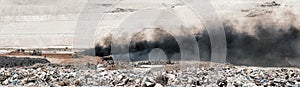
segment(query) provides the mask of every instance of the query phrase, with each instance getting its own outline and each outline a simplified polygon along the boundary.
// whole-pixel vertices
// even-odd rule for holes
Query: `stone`
[[[151,82],[155,82],[155,80],[151,77],[146,78]]]
[[[141,83],[141,79],[135,79],[135,83]]]
[[[5,79],[6,81],[6,77],[1,75],[0,78],[0,82],[4,81]]]
[[[10,72],[6,72],[4,75],[7,77],[10,77],[11,75],[11,73]]]
[[[1,83],[4,85],[8,85],[10,83],[8,79],[7,79]]]
[[[17,78],[19,75],[18,74],[14,74],[13,77],[13,78]]]
[[[218,86],[221,87],[227,87],[228,83],[226,80],[219,80],[217,83]]]
[[[214,70],[205,67],[197,68],[191,66],[189,69],[191,71],[179,70],[161,71],[157,69],[148,68],[128,69],[106,70],[95,70],[87,68],[82,70],[80,69],[74,69],[73,66],[55,65],[48,66],[46,65],[41,65],[35,69],[29,67],[23,68],[8,68],[0,70],[0,78],[2,86],[8,86],[12,85],[19,86],[80,86],[135,86],[139,87],[144,86],[158,87],[169,86],[178,86],[176,85],[185,86],[227,86],[229,87],[234,86],[238,87],[247,86],[288,86],[293,86],[297,87],[299,85],[300,79],[298,78],[300,69],[286,70],[280,68],[272,69],[267,69],[259,67],[254,67],[248,68],[242,67],[237,67],[233,66],[225,68],[225,70],[231,70],[229,71],[225,71],[220,68],[214,68]],[[40,70],[35,70],[40,68]]]
[[[57,85],[62,86],[69,86],[71,84],[67,81],[61,81],[57,83],[59,84]]]
[[[126,77],[123,75],[119,75],[116,77],[120,80],[121,80]]]
[[[158,83],[153,87],[164,87],[162,84]]]
[[[157,76],[155,80],[156,83],[161,83],[159,84],[166,85],[167,84],[169,79],[168,78],[168,77],[161,75],[159,76]]]
[[[75,83],[74,81],[75,86],[81,86],[81,84],[80,80],[75,80]]]
[[[282,79],[277,78],[276,77],[273,81],[276,83],[281,83],[287,81]]]
[[[33,83],[28,83],[29,86],[35,86],[35,84]]]
[[[145,82],[145,85],[148,87],[150,86],[154,86],[155,84],[151,82]]]
[[[127,78],[122,80],[122,84],[124,84],[124,85],[128,83],[129,81],[129,79]]]
[[[167,74],[167,77],[170,79],[174,80],[176,77],[174,74]]]
[[[19,80],[17,80],[17,79],[13,81],[13,85],[16,86],[17,85]]]

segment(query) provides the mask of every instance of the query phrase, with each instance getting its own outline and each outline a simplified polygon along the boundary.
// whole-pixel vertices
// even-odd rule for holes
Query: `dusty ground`
[[[84,56],[80,58],[72,58],[72,55],[70,54],[47,54],[40,56],[33,56],[26,54],[21,54],[23,53],[16,54],[17,53],[13,54],[1,54],[0,56],[16,57],[23,57],[38,58],[45,58],[46,55],[46,59],[52,63],[57,64],[88,64],[86,63],[95,64],[100,63],[102,62],[100,57],[88,56]]]
[[[48,59],[51,63],[62,64],[85,64],[89,63],[92,64],[96,64],[100,62],[102,62],[100,57],[86,56],[85,56],[81,58],[47,58],[47,61]]]

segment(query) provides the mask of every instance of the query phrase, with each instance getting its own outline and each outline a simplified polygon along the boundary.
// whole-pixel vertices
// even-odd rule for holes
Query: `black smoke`
[[[168,59],[177,60],[179,60],[180,56],[181,55],[175,55],[179,53],[180,53],[180,49],[178,44],[174,37],[165,31],[161,29],[157,28],[155,30],[155,36],[153,37],[157,37],[155,41],[142,40],[146,37],[143,37],[141,41],[136,39],[141,39],[139,38],[133,38],[130,43],[129,47],[129,51],[130,57],[132,61],[145,60],[149,60],[149,56],[148,55],[153,49],[158,48],[162,50],[163,50],[166,55]],[[139,34],[145,34],[141,32],[139,33],[138,33],[133,37],[141,36],[145,36]]]
[[[250,35],[249,33],[244,32],[238,32],[229,24],[225,24],[224,27],[226,35],[227,47],[227,57],[226,61],[232,64],[239,65],[262,66],[293,66],[297,65],[289,62],[297,59],[298,55],[295,45],[299,39],[299,29],[292,26],[286,29],[287,28],[278,29],[274,29],[274,27],[264,27],[261,25],[257,25],[254,29],[254,35]],[[173,36],[159,29],[158,28],[157,32],[156,37],[160,37],[153,41],[149,41],[141,39],[142,40],[132,40],[130,44],[130,56],[132,61],[148,60],[148,55],[151,50],[155,48],[159,48],[163,50],[166,54],[169,59],[174,60],[180,60],[180,49],[176,41]],[[210,61],[211,47],[208,33],[205,30],[194,35],[198,43],[200,55],[202,61]],[[111,55],[110,50],[110,46],[102,46],[98,45],[95,47],[96,55],[99,56],[104,56]]]
[[[226,35],[227,41],[227,61],[233,64],[240,65],[244,65],[265,66],[294,66],[294,64],[288,63],[296,58],[297,58],[297,49],[295,49],[295,45],[297,42],[299,38],[299,29],[296,28],[291,26],[290,28],[286,29],[275,29],[271,27],[267,27],[257,26],[254,31],[255,35],[250,35],[247,33],[239,33],[234,30],[231,26],[225,26]]]

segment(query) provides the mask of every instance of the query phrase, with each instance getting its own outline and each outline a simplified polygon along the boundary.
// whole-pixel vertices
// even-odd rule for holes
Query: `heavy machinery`
[[[111,55],[109,56],[104,56],[103,55],[102,60],[105,61],[109,64],[114,64],[114,61]]]
[[[42,56],[42,51],[40,50],[33,50],[32,54],[30,55],[35,56]]]

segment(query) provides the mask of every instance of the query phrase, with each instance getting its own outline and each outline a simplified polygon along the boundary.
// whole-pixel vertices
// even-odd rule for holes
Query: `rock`
[[[297,86],[300,87],[300,82],[295,82],[295,85],[299,85]]]
[[[135,83],[139,84],[137,83],[141,83],[141,80],[140,79],[136,79],[135,82]]]
[[[36,78],[34,77],[30,77],[32,78],[27,79],[27,83],[32,83],[30,82],[35,83],[36,82]]]
[[[193,83],[193,79],[191,78],[189,78],[187,82],[188,84],[192,84]]]
[[[101,68],[97,68],[97,71],[103,71],[107,68],[103,68],[99,67]]]
[[[118,75],[117,78],[119,80],[121,80],[126,77],[123,75]]]
[[[155,81],[153,78],[149,77],[148,78],[147,77],[148,81],[152,82],[156,82]]]
[[[173,74],[167,74],[167,76],[169,79],[173,80],[177,77]]]
[[[49,74],[54,74],[54,71],[50,71]]]
[[[71,84],[67,81],[61,81],[57,83],[59,84],[57,85],[62,86],[69,86]]]
[[[161,75],[159,76],[157,76],[155,80],[156,83],[159,83],[163,85],[167,85],[169,79],[168,78],[168,77]]]
[[[33,83],[28,83],[28,85],[32,87],[36,85]]]
[[[280,83],[282,81],[278,78],[275,78],[273,81],[276,83]]]
[[[149,82],[145,82],[145,84],[147,87],[152,86],[156,85],[154,84],[156,83]]]
[[[300,79],[298,78],[300,70],[299,69],[287,70],[279,68],[273,69],[266,69],[258,67],[252,68],[237,67],[217,68],[213,69],[201,67],[201,68],[190,67],[189,70],[178,71],[174,70],[166,71],[160,71],[156,69],[141,68],[143,69],[133,69],[101,70],[94,70],[89,68],[85,69],[74,69],[74,66],[58,65],[37,65],[39,66],[20,68],[1,68],[0,73],[0,79],[3,86],[15,85],[16,86],[81,86],[135,86],[139,87],[144,86],[158,87],[169,86],[227,86],[229,87],[234,86],[238,87],[247,86],[293,86],[297,87],[300,83]],[[220,75],[215,75],[217,73]]]
[[[13,85],[16,86],[17,85],[19,80],[17,80],[17,79],[13,81]]]
[[[126,85],[129,81],[129,79],[127,78],[125,79],[123,79],[122,84]]]
[[[4,75],[7,77],[10,77],[11,75],[11,73],[10,72],[6,72]]]
[[[243,87],[243,83],[240,81],[236,81],[232,84],[236,87]]]
[[[255,87],[257,85],[253,83],[246,83],[242,86],[251,87]]]
[[[8,85],[10,83],[8,79],[7,79],[1,83],[4,85]]]
[[[105,67],[104,66],[104,64],[97,64],[97,68]]]
[[[6,80],[6,77],[1,75],[0,78],[0,82],[4,82],[2,81]]]
[[[13,78],[17,78],[19,75],[18,74],[14,74],[13,77]]]
[[[75,82],[75,86],[81,86],[81,84],[80,80],[75,80],[74,84]]]
[[[165,87],[159,83],[158,83],[153,87]]]
[[[228,83],[226,80],[219,80],[217,83],[218,86],[221,87],[227,87]]]

